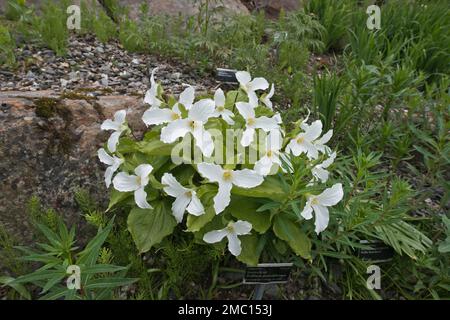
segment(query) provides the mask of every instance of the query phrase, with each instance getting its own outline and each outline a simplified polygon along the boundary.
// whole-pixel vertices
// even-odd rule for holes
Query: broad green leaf
[[[279,202],[283,202],[287,195],[283,190],[281,183],[278,178],[273,176],[265,177],[265,181],[261,185],[254,188],[247,189],[233,186],[232,190],[232,194],[239,195],[247,197],[260,198],[268,198]]]
[[[255,234],[249,234],[251,235],[239,236],[241,242],[241,246],[242,250],[240,255],[236,258],[240,261],[246,264],[251,266],[255,266],[258,264],[261,251],[258,250],[258,236]]]
[[[271,224],[270,217],[270,212],[267,211],[263,212],[257,212],[257,210],[260,206],[260,204],[247,198],[235,196],[232,196],[231,202],[229,206],[226,210],[232,214],[236,218],[242,220],[247,221],[251,223],[253,229],[260,233],[265,233],[269,228]]]
[[[77,260],[77,264],[81,265],[83,264],[89,267],[94,265],[98,258],[100,250],[109,234],[113,226],[114,222],[114,216],[108,223],[106,227],[98,231],[97,235],[89,241],[84,250],[80,254]]]
[[[110,192],[110,199],[108,207],[106,211],[108,211],[114,206],[118,203],[123,201],[128,198],[133,196],[133,194],[129,192],[120,192],[113,188]]]
[[[187,217],[187,230],[191,232],[195,232],[199,231],[202,227],[212,220],[216,215],[213,207],[210,207],[205,209],[205,214],[199,216],[195,216],[190,214]]]
[[[173,144],[167,144],[159,140],[159,136],[158,139],[157,139],[150,141],[145,141],[139,142],[138,147],[139,151],[148,155],[157,156],[170,156],[173,146]]]
[[[152,248],[156,244],[160,243],[166,236],[171,234],[177,223],[173,215],[172,215],[170,206],[163,202],[156,202],[153,209],[148,209],[134,208],[130,213],[127,220],[128,228],[140,253],[146,252]]]
[[[311,259],[311,242],[309,238],[302,232],[297,224],[291,220],[281,215],[276,215],[274,222],[273,229],[276,236],[282,240],[286,241],[295,253],[306,259]]]

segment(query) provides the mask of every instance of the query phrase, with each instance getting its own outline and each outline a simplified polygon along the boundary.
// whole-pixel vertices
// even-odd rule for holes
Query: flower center
[[[297,141],[298,144],[302,144],[304,141],[305,140],[303,136],[299,136],[301,137],[298,137],[296,141]]]
[[[179,114],[175,113],[177,112],[172,112],[171,118],[172,120],[176,120],[180,118]]]
[[[192,192],[191,191],[187,191],[186,193],[185,191],[185,195],[190,198],[192,197]]]
[[[234,233],[234,226],[230,223],[229,223],[226,228],[226,230],[230,233]]]
[[[232,176],[232,171],[228,170],[224,172],[223,174],[223,178],[226,182],[227,181],[231,180]]]
[[[311,205],[318,205],[319,203],[318,199],[317,198],[313,198],[311,202]]]
[[[255,123],[255,119],[254,118],[250,118],[247,120],[247,124],[250,126],[253,126]]]
[[[136,181],[138,185],[141,185],[142,181],[142,178],[140,176],[136,176]]]
[[[195,121],[191,121],[190,124],[189,124],[192,129],[194,129],[198,126],[197,125]]]
[[[272,150],[269,150],[266,155],[269,157],[272,157],[273,153]]]
[[[217,109],[218,112],[223,112],[225,109],[225,107],[223,106],[218,106]]]

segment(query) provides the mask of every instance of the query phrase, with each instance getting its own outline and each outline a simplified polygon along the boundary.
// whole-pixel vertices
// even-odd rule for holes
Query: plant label
[[[287,282],[292,268],[293,263],[264,263],[254,267],[247,267],[244,278],[244,284],[278,284]]]
[[[358,249],[357,254],[360,258],[367,261],[378,262],[385,262],[391,260],[394,254],[392,247],[388,246],[381,241],[360,240],[360,244],[369,245],[371,248],[363,249]]]
[[[234,83],[238,83],[238,81],[236,77],[236,74],[237,70],[220,68],[217,68],[216,71],[216,80],[221,81],[219,82]]]

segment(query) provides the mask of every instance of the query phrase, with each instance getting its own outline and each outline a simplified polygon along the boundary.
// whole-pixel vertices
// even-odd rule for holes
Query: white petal
[[[266,156],[264,156],[255,163],[254,170],[259,174],[263,176],[265,176],[269,174],[273,164],[272,159]]]
[[[266,79],[261,77],[256,77],[258,78],[254,78],[249,84],[249,88],[250,87],[252,91],[261,90],[266,90],[269,86],[269,84]]]
[[[173,111],[169,109],[150,108],[143,113],[142,119],[146,125],[157,125],[169,122],[173,120]]]
[[[192,191],[192,196],[191,201],[189,204],[187,208],[187,211],[191,214],[197,216],[199,216],[205,213],[204,207],[194,191]]]
[[[252,229],[252,224],[246,221],[241,220],[237,220],[233,225],[233,228],[234,232],[238,235],[244,235],[249,234]]]
[[[245,119],[255,118],[255,113],[254,109],[250,103],[242,102],[238,102],[237,101],[236,106],[239,112],[243,117]]]
[[[233,179],[233,184],[243,188],[252,188],[257,186],[261,184],[264,180],[264,178],[260,175],[254,171],[249,169],[244,169],[240,170],[234,171],[232,175]]]
[[[251,77],[250,73],[249,73],[245,71],[239,71],[235,73],[236,77],[236,78],[241,85],[245,85],[249,83],[251,81]]]
[[[249,101],[248,102],[250,106],[254,109],[258,106],[258,97],[254,91],[248,91],[248,97]]]
[[[112,166],[114,163],[114,158],[107,153],[103,148],[101,148],[96,152],[98,153],[98,157],[101,162],[110,166]]]
[[[209,181],[214,182],[218,182],[222,181],[223,177],[223,170],[221,166],[219,165],[208,163],[199,163],[197,167],[199,172],[201,176],[208,179]]]
[[[226,123],[230,125],[234,125],[234,120],[231,118],[235,116],[234,115],[232,111],[225,109],[221,114],[222,117]]]
[[[151,87],[146,93],[144,99],[144,103],[148,104],[153,107],[155,108],[159,108],[161,106],[162,102],[162,101],[157,98],[156,95],[157,87]]]
[[[308,201],[304,208],[302,212],[301,211],[301,216],[307,220],[308,220],[312,218],[312,212],[313,210],[309,202]]]
[[[219,187],[217,195],[214,198],[214,207],[216,214],[218,214],[222,212],[229,204],[231,199],[231,192],[232,184],[228,182],[221,182],[223,183],[219,183]]]
[[[109,188],[111,184],[112,178],[115,171],[113,167],[111,166],[106,169],[104,176],[105,183],[107,188]]]
[[[177,138],[183,137],[190,131],[189,120],[187,119],[180,119],[169,123],[167,126],[161,129],[161,134],[160,138],[162,142],[166,143],[170,143],[174,142]]]
[[[126,110],[118,110],[114,115],[114,122],[121,124],[125,122],[126,114]]]
[[[211,136],[209,132],[202,127],[197,127],[192,133],[195,139],[196,146],[199,148],[206,157],[210,157],[212,154],[214,150],[214,144]]]
[[[104,121],[101,126],[101,130],[112,130],[116,131],[119,130],[120,127],[121,126],[110,119],[108,119]]]
[[[317,166],[312,169],[312,173],[315,178],[320,180],[323,184],[324,183],[328,180],[329,174],[329,172],[321,167],[319,166]]]
[[[227,235],[227,231],[224,229],[220,230],[216,230],[208,232],[205,235],[204,233],[203,241],[205,241],[207,243],[215,243],[219,242]]]
[[[194,104],[190,110],[189,109],[188,118],[191,120],[205,122],[212,116],[215,109],[215,105],[213,100],[211,99],[202,99]]]
[[[265,132],[269,132],[269,131],[278,129],[279,128],[278,121],[275,117],[269,118],[265,116],[261,116],[263,117],[256,118],[254,127],[257,128],[259,128],[265,131]]]
[[[225,104],[226,99],[224,93],[222,89],[218,88],[215,93],[214,96],[214,101],[216,106],[219,107],[223,107]]]
[[[161,179],[161,183],[166,186],[163,189],[167,194],[173,197],[178,197],[188,191],[188,189],[183,187],[176,179],[171,173],[164,173],[164,174]]]
[[[315,215],[315,232],[318,234],[324,230],[325,230],[328,225],[329,221],[329,215],[328,208],[324,206],[320,205],[312,205]]]
[[[238,238],[236,234],[232,233],[227,235],[228,241],[228,249],[232,255],[233,254],[235,256],[239,256],[241,253],[241,242]]]
[[[243,132],[241,140],[241,145],[245,147],[249,146],[253,141],[254,139],[255,129],[251,128],[248,128]]]
[[[117,174],[113,180],[113,184],[115,189],[122,192],[127,192],[134,191],[140,188],[140,185],[136,176],[134,175],[129,175],[125,172],[121,172]]]
[[[189,86],[180,94],[179,98],[179,102],[183,104],[186,109],[189,110],[191,107],[194,101],[195,97],[195,91],[194,87],[190,86]]]
[[[317,198],[320,204],[324,206],[332,206],[336,204],[343,199],[343,191],[342,184],[340,183],[336,183],[338,184],[335,184],[330,188],[324,190],[321,194],[317,196]]]
[[[315,143],[322,145],[327,143],[331,138],[333,134],[333,130],[329,130],[328,132],[324,134],[321,138],[315,141]]]
[[[336,157],[336,152],[333,152],[329,157],[329,158],[322,162],[321,167],[324,168],[328,168],[334,161]]]
[[[178,223],[182,222],[184,214],[188,205],[191,200],[190,197],[189,197],[184,194],[183,194],[176,198],[172,205],[172,212],[175,218]]]
[[[305,150],[306,153],[308,158],[311,159],[317,159],[319,155],[318,154],[318,150],[316,146],[305,139],[305,141],[301,144]]]
[[[299,156],[301,154],[306,151],[306,150],[302,144],[297,143],[297,138],[295,138],[291,140],[286,147],[286,151],[287,153],[291,153],[295,156]]]
[[[134,171],[136,175],[143,179],[149,176],[150,173],[152,172],[153,168],[150,164],[142,164],[138,166],[137,166]]]
[[[107,142],[108,150],[111,152],[115,152],[118,144],[119,143],[119,139],[121,135],[121,132],[119,131],[117,131],[112,133]]]
[[[306,128],[304,135],[305,140],[310,141],[312,141],[318,138],[320,135],[322,131],[322,122],[319,120],[315,120],[311,125]]]
[[[138,206],[139,207],[143,209],[149,209],[153,207],[147,202],[146,197],[147,199],[147,194],[144,189],[145,188],[141,187],[134,192],[134,195],[135,201]]]
[[[283,141],[282,136],[280,131],[276,130],[271,130],[266,139],[267,149],[270,150],[274,151],[278,151],[281,149]]]

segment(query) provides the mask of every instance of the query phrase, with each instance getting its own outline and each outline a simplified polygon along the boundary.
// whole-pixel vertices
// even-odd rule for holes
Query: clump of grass
[[[0,65],[5,65],[9,67],[15,66],[14,65],[16,61],[16,60],[14,51],[16,47],[16,44],[7,27],[0,25]]]

